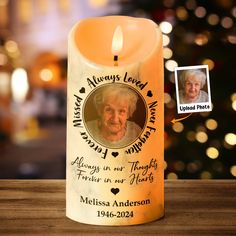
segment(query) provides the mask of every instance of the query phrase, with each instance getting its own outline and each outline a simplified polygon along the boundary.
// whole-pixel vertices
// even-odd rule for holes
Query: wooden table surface
[[[182,235],[217,235],[221,236],[230,235],[236,235],[236,180],[185,180],[165,181],[165,218],[151,223],[134,226],[121,226],[119,227],[87,225],[72,221],[65,216],[65,180],[0,180],[0,235],[43,235],[47,236],[54,235],[100,235],[104,236],[109,235]]]

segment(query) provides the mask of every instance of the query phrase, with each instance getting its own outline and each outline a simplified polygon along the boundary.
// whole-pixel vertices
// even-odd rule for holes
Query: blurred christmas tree
[[[163,33],[165,68],[165,158],[166,163],[165,176],[172,179],[181,178],[191,179],[200,178],[204,179],[211,178],[221,178],[223,179],[236,177],[236,154],[235,150],[236,140],[235,124],[236,100],[236,66],[235,62],[236,44],[236,6],[233,0],[198,1],[194,0],[177,1],[173,0],[165,0],[161,1],[151,0],[121,0],[122,7],[121,14],[149,18],[159,24]],[[206,63],[209,67],[211,90],[211,94],[213,106],[213,112],[195,113],[187,119],[181,122],[171,123],[171,119],[181,117],[177,114],[174,78],[174,67],[179,66],[201,65]]]

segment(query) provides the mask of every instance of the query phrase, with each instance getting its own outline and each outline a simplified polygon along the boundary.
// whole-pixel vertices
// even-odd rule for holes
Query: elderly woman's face
[[[193,101],[198,98],[199,93],[201,88],[201,81],[197,78],[194,76],[189,76],[186,80],[184,89],[185,93],[185,97],[188,99]]]
[[[101,116],[102,128],[106,133],[116,135],[121,135],[124,131],[125,133],[126,122],[129,117],[129,102],[126,100],[117,99],[117,97],[111,96],[109,96],[106,100],[104,104]]]

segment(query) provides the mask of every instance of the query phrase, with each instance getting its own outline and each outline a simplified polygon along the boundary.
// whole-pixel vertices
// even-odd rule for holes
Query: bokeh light
[[[194,10],[197,6],[197,4],[195,0],[187,0],[186,3],[186,5],[187,9],[192,10]]]
[[[171,97],[169,93],[164,93],[164,103],[166,104],[170,102],[171,101]]]
[[[160,23],[159,26],[162,32],[163,33],[168,34],[172,31],[172,27],[171,23],[167,22],[168,21],[164,21]]]
[[[234,145],[236,145],[236,134],[232,133],[228,133],[226,134],[224,139],[226,143],[233,146]]]
[[[172,179],[170,180],[178,179],[178,175],[176,173],[172,172],[171,172],[167,174],[167,179]]]
[[[18,46],[16,42],[12,40],[10,40],[6,42],[5,45],[6,50],[10,53],[14,53],[18,51]]]
[[[229,34],[227,37],[227,38],[229,42],[229,43],[234,44],[236,44],[236,35],[232,34],[233,35]]]
[[[168,164],[165,160],[164,162],[164,170],[166,170],[168,166]]]
[[[219,157],[219,153],[218,149],[217,149],[214,147],[208,147],[206,151],[206,155],[211,159],[215,159]]]
[[[236,17],[236,6],[232,8],[231,12],[234,17]]]
[[[210,71],[214,68],[215,64],[214,61],[208,58],[205,59],[201,62],[203,63],[201,64],[208,65],[208,67]]]
[[[184,130],[184,125],[180,122],[175,122],[172,126],[172,128],[175,132],[180,133]]]
[[[187,167],[187,171],[192,174],[193,174],[197,172],[201,169],[202,166],[200,162],[196,160],[192,162],[190,162],[188,163],[186,169]]]
[[[217,128],[218,124],[216,120],[212,119],[207,119],[205,122],[206,127],[210,130],[215,130]]]
[[[167,60],[165,63],[165,68],[169,71],[173,72],[174,71],[177,66],[178,68],[178,65],[176,61],[174,60]]]
[[[167,35],[163,34],[163,45],[164,47],[168,45],[170,43],[170,39]]]
[[[231,174],[235,177],[236,177],[236,165],[232,165],[234,166],[231,166],[230,171]]]
[[[176,15],[179,19],[183,21],[186,20],[187,20],[188,16],[188,14],[187,10],[183,7],[178,7],[176,10]]]
[[[11,86],[12,90],[13,98],[15,102],[20,103],[24,102],[29,89],[29,86],[27,74],[26,70],[22,68],[17,68],[13,71],[12,75]]]
[[[172,57],[173,53],[173,51],[169,48],[165,47],[163,50],[163,57],[166,59],[170,59]]]
[[[199,18],[203,18],[206,14],[206,9],[204,7],[200,6],[196,8],[194,14],[195,12],[195,15]]]
[[[214,25],[213,26],[218,24],[220,20],[219,16],[216,14],[210,14],[207,19],[207,20],[210,25]]]
[[[201,171],[200,178],[203,179],[211,179],[212,178],[212,174],[208,171],[203,171],[202,173]]]
[[[232,93],[234,94],[231,94],[230,98],[232,102],[235,101],[236,101],[236,93]]]
[[[203,132],[204,131],[200,131],[196,133],[196,140],[201,143],[205,143],[208,139],[208,137],[207,133]]]
[[[201,34],[197,34],[195,39],[195,43],[200,46],[202,46],[208,43],[208,36],[206,34],[200,33]]]
[[[172,100],[168,103],[166,105],[167,108],[172,109],[176,107],[176,101],[174,99],[170,99]]]
[[[53,78],[53,72],[49,69],[45,68],[41,70],[39,75],[42,80],[46,82],[52,80]]]
[[[234,109],[236,112],[236,101],[233,101],[232,104],[233,111]]]
[[[182,161],[177,161],[174,163],[174,167],[176,171],[183,171],[185,168],[185,163]]]
[[[222,17],[221,23],[222,27],[226,28],[227,29],[231,28],[233,26],[233,22],[232,18],[228,17],[224,17],[223,19]]]

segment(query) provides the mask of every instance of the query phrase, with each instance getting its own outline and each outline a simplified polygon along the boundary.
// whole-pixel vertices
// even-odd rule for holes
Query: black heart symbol
[[[81,93],[85,93],[85,88],[83,87],[78,91]]]
[[[120,154],[117,152],[112,152],[112,154],[115,158],[116,157]]]
[[[118,189],[120,188],[111,188],[111,191],[114,195],[118,194],[120,190]]]
[[[147,95],[148,97],[152,97],[153,95],[151,90],[150,89],[147,93]]]

